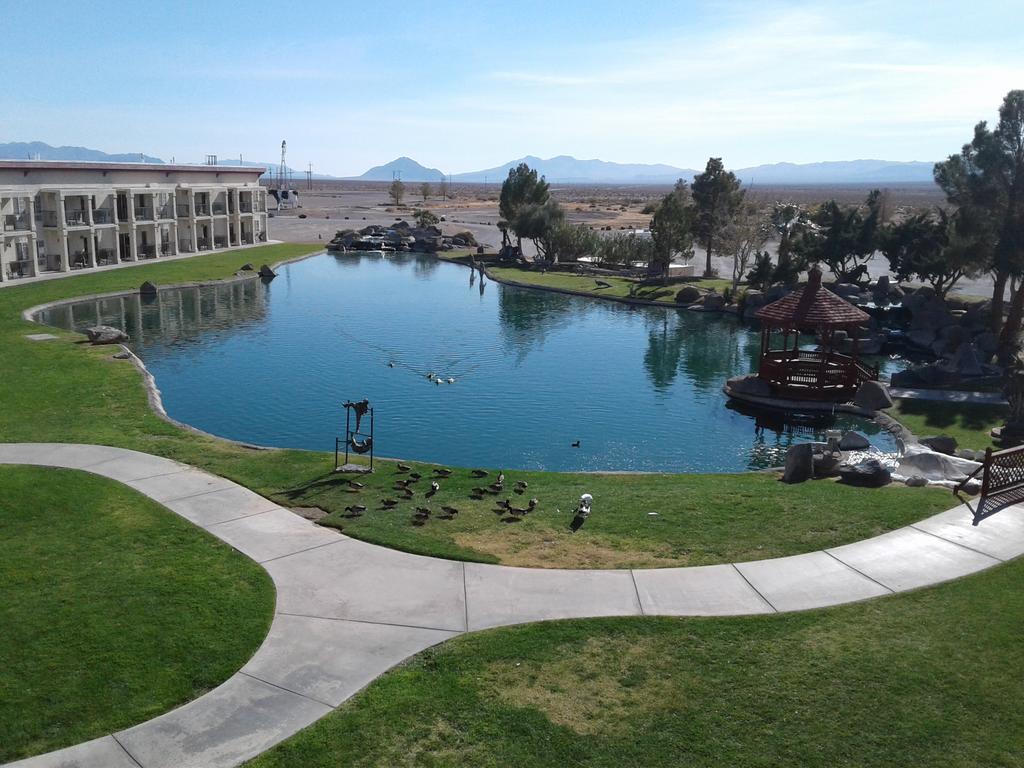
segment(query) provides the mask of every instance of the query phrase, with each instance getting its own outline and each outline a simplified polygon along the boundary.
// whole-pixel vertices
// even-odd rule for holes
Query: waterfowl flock
[[[391,487],[392,495],[382,497],[377,508],[382,511],[396,510],[404,503],[417,499],[417,485],[425,476],[409,464],[395,463]],[[495,499],[493,511],[500,516],[502,522],[518,522],[539,506],[539,500],[532,497],[526,507],[518,507],[513,504],[512,497]],[[411,521],[413,525],[422,526],[433,520],[453,520],[459,513],[459,509],[451,504],[440,505],[436,514],[428,505],[413,506]],[[480,502],[487,497],[502,497],[506,492],[506,474],[499,470],[494,482],[470,488],[469,499]],[[442,481],[456,477],[456,470],[444,467],[435,467],[430,470],[429,487],[419,491],[423,499],[431,499],[443,492]],[[345,517],[356,518],[363,516],[368,508],[366,504],[352,504],[344,507]],[[358,494],[367,489],[366,483],[349,478],[343,487],[347,492]],[[524,480],[514,480],[511,485],[510,491],[519,496],[524,495],[530,484]],[[468,478],[478,480],[490,477],[490,472],[482,469],[473,469],[468,472]]]

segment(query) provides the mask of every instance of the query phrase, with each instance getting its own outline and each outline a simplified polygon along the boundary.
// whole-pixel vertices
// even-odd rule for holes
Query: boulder
[[[737,394],[743,394],[758,397],[772,397],[772,390],[770,384],[755,375],[741,375],[728,380],[726,385],[729,390]]]
[[[787,450],[782,481],[791,484],[803,482],[813,477],[814,463],[813,445],[809,443],[802,443],[792,446]]]
[[[713,292],[706,295],[704,298],[703,306],[708,310],[720,310],[725,304],[725,300],[723,296],[717,293]]]
[[[928,483],[927,479],[921,476],[917,475],[909,476],[905,481],[905,485],[909,487],[925,487]]]
[[[158,290],[157,286],[150,281],[146,281],[140,286],[139,291],[142,295],[154,296],[157,294]]]
[[[985,455],[985,451],[960,448],[955,451],[953,455],[957,458],[980,462],[984,460]]]
[[[966,343],[960,345],[951,359],[950,366],[955,372],[961,376],[979,376],[984,374],[984,370],[973,343]]]
[[[768,303],[763,292],[755,289],[751,289],[746,292],[744,301],[746,306],[749,308],[758,308]]]
[[[957,442],[954,437],[946,435],[938,435],[936,436],[928,436],[920,438],[919,442],[937,452],[948,455],[955,455],[957,450]]]
[[[701,298],[702,294],[700,290],[695,286],[687,285],[680,289],[676,295],[676,302],[683,304],[690,304]]]
[[[844,464],[839,467],[840,482],[850,485],[865,487],[881,487],[891,482],[891,473],[876,459],[867,459],[855,464]]]
[[[268,279],[273,279],[277,275],[268,265],[264,264],[259,269],[258,273],[261,278]]]
[[[855,431],[849,431],[844,434],[841,439],[839,445],[840,450],[845,451],[864,450],[870,447],[870,443],[866,437]]]
[[[765,294],[766,303],[770,303],[782,298],[790,293],[792,289],[788,286],[782,284],[778,284],[769,287]]]
[[[251,271],[254,269],[252,264],[251,263],[247,263],[243,265],[242,266],[239,271]]]
[[[881,275],[871,286],[871,290],[873,294],[880,295],[885,298],[888,298],[891,285],[889,275]]]
[[[866,381],[858,388],[853,401],[854,405],[869,410],[880,410],[892,407],[893,401],[886,385],[878,381]]]
[[[86,329],[85,333],[90,342],[94,345],[115,344],[129,341],[129,336],[125,332],[111,326],[101,325]]]
[[[930,328],[920,328],[910,331],[907,335],[907,340],[915,346],[924,349],[930,350],[935,340],[935,331]]]

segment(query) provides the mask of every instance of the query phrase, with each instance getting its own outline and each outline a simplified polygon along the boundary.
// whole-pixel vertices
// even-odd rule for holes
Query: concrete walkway
[[[892,397],[900,399],[910,399],[962,404],[1007,405],[1007,401],[1004,395],[998,392],[989,392],[929,389],[919,388],[897,388],[890,387],[889,392]]]
[[[0,444],[0,463],[75,468],[119,481],[157,501],[263,565],[277,589],[276,613],[266,640],[245,666],[218,688],[162,716],[99,739],[11,764],[25,768],[214,768],[239,765],[318,720],[390,668],[422,650],[464,632],[539,620],[604,616],[724,616],[805,610],[852,602],[931,585],[986,569],[1024,553],[1024,507],[1011,507],[973,528],[970,513],[962,506],[881,536],[828,550],[777,559],[705,567],[600,571],[527,569],[439,560],[367,544],[314,524],[229,481],[171,460],[102,445]]]

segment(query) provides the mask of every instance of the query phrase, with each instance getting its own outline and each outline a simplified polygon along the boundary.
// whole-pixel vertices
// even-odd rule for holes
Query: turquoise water
[[[778,465],[791,443],[821,438],[826,427],[857,428],[883,450],[894,450],[893,438],[869,421],[852,417],[763,421],[728,406],[720,387],[728,377],[755,370],[759,335],[733,318],[664,308],[638,307],[480,282],[468,269],[417,254],[321,255],[286,267],[269,285],[253,280],[218,286],[165,290],[152,300],[133,297],[81,302],[45,312],[42,322],[78,330],[100,322],[124,328],[157,382],[167,411],[172,417],[219,436],[256,444],[333,451],[335,436],[344,432],[344,400],[368,398],[375,409],[377,455],[436,461],[453,465],[558,470],[734,471]],[[433,384],[426,373],[455,378],[455,384]]]

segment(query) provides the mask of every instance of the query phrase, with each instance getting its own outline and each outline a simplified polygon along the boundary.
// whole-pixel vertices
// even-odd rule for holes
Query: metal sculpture
[[[353,468],[349,463],[349,457],[350,451],[358,455],[369,454],[369,470],[373,470],[373,462],[374,410],[366,398],[359,401],[347,401],[343,404],[346,410],[346,423],[344,439],[336,438],[335,459],[335,470],[339,470],[340,446],[344,441],[344,468]],[[368,431],[363,431],[363,418],[369,414],[369,426]]]

